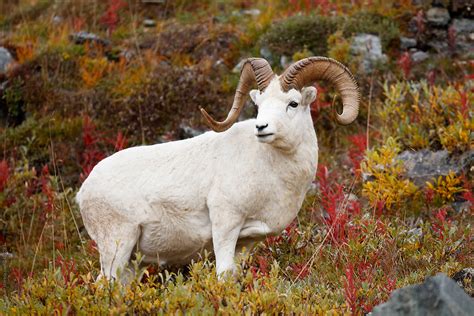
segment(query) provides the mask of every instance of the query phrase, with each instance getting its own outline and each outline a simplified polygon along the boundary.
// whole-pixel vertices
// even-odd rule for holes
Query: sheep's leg
[[[110,280],[119,277],[121,282],[128,283],[133,275],[128,268],[128,264],[132,253],[137,243],[139,236],[139,227],[131,224],[123,225],[111,225],[110,229],[107,229],[103,235],[101,240],[96,240],[97,242],[100,255],[101,271],[100,277],[105,277]]]
[[[216,269],[218,277],[222,278],[226,272],[230,272],[235,273],[236,268],[235,266],[234,259],[237,242],[243,221],[238,218],[232,218],[232,216],[228,216],[226,217],[220,216],[212,222],[212,235],[214,252],[216,259]]]

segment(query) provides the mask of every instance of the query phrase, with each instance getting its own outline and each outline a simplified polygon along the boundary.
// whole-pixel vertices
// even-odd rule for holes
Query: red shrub
[[[344,291],[346,303],[349,308],[350,308],[352,315],[356,315],[358,310],[357,303],[357,288],[355,287],[354,280],[354,275],[355,277],[353,264],[348,264],[348,265],[345,270],[345,273],[346,279],[344,283]]]
[[[43,206],[44,206],[43,211],[41,214],[41,219],[44,221],[46,218],[47,214],[51,214],[53,212],[54,206],[54,194],[50,184],[50,176],[49,169],[47,165],[45,165],[42,170],[40,178],[41,189],[42,193],[46,199]]]
[[[434,221],[432,224],[432,228],[433,230],[441,240],[444,240],[444,233],[446,225],[450,225],[450,220],[447,219],[447,212],[446,208],[441,208],[435,213],[434,217]]]
[[[61,256],[56,258],[55,264],[60,268],[62,276],[66,286],[72,281],[73,277],[77,274],[77,270],[75,262],[73,259],[65,259]]]
[[[113,32],[117,26],[119,21],[119,16],[118,14],[121,9],[127,6],[127,3],[121,0],[109,0],[108,7],[106,11],[100,18],[100,22],[105,25],[108,29],[109,33]]]
[[[5,188],[9,178],[9,169],[8,164],[6,160],[2,160],[1,162],[0,160],[0,192],[4,192],[3,191]]]
[[[113,142],[115,151],[119,151],[124,149],[127,148],[128,142],[128,141],[124,135],[123,136],[122,132],[118,132],[118,133],[115,140]]]
[[[105,137],[104,134],[99,132],[89,116],[84,117],[82,136],[84,147],[80,163],[82,171],[80,177],[81,183],[85,180],[96,164],[106,157],[106,154],[102,148],[106,148],[113,144],[114,147],[114,151],[119,151],[126,148],[128,144],[128,141],[121,131],[118,132],[115,138],[110,139]]]
[[[397,61],[397,64],[401,67],[403,74],[405,78],[408,78],[411,72],[412,64],[412,60],[410,55],[409,52],[404,52]]]
[[[365,154],[365,152],[367,149],[367,138],[366,134],[362,133],[350,136],[349,135],[349,140],[350,140],[353,146],[350,147],[349,150],[348,154],[351,161],[352,165],[354,171],[356,175],[360,174],[360,166],[361,162],[364,158]]]
[[[13,267],[10,273],[10,277],[15,283],[17,289],[20,293],[23,286],[24,281],[24,277],[23,273],[20,268],[15,267],[14,269]]]
[[[99,135],[97,131],[95,125],[87,115],[84,119],[83,126],[82,139],[83,137],[84,150],[82,154],[82,160],[81,164],[82,172],[80,176],[81,183],[85,180],[95,165],[105,157],[105,154],[98,148]]]
[[[294,278],[301,280],[305,278],[310,274],[309,265],[310,264],[304,263],[296,263],[289,266],[292,272]]]
[[[461,112],[464,118],[467,118],[469,109],[467,92],[465,91],[460,91],[462,90],[458,87],[456,87],[456,89],[460,97]]]
[[[424,14],[423,10],[419,10],[417,13],[416,18],[417,31],[417,35],[420,36],[425,30],[425,23]]]
[[[340,244],[346,241],[347,234],[346,227],[349,220],[347,212],[341,207],[344,201],[343,185],[334,181],[330,181],[335,177],[330,177],[327,167],[321,164],[318,169],[317,176],[320,184],[321,202],[323,209],[326,211],[327,215],[324,220],[325,224],[329,227],[330,240],[336,244]]]

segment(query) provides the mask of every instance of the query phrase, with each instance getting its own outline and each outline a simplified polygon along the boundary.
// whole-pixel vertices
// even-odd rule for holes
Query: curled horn
[[[244,105],[245,100],[255,81],[256,82],[259,90],[262,91],[267,87],[274,76],[274,74],[269,64],[265,59],[259,58],[250,58],[244,61],[242,68],[240,78],[236,91],[232,107],[229,112],[227,118],[221,122],[214,120],[202,107],[200,110],[204,118],[207,125],[213,130],[217,132],[221,132],[230,128],[235,122],[237,120]]]
[[[283,90],[287,91],[294,88],[299,90],[317,80],[327,80],[336,86],[337,91],[341,95],[343,104],[343,112],[337,115],[338,122],[344,125],[349,124],[355,120],[358,114],[360,98],[358,86],[354,78],[349,69],[337,61],[333,59],[325,57],[310,57],[301,60],[293,64],[284,72],[280,78],[280,83]]]

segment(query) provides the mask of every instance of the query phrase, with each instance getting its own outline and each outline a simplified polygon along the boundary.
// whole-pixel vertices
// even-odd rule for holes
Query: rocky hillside
[[[61,1],[51,0],[8,0],[0,2],[0,276],[0,314],[125,314],[161,314],[166,313],[221,314],[360,314],[387,312],[391,304],[402,304],[404,294],[440,287],[440,296],[431,298],[449,306],[472,301],[473,234],[474,54],[474,8],[470,0],[345,1],[339,0],[291,0],[287,1],[93,0]],[[297,219],[278,236],[270,237],[238,261],[238,278],[217,283],[212,253],[184,269],[161,268],[154,264],[143,265],[139,253],[134,260],[138,278],[129,286],[94,281],[99,272],[98,250],[86,232],[73,196],[96,163],[115,152],[132,146],[172,141],[196,136],[207,130],[198,111],[202,105],[215,117],[224,118],[232,102],[243,59],[253,56],[266,58],[279,73],[294,61],[313,55],[329,56],[346,64],[355,75],[362,93],[361,112],[356,122],[346,128],[335,123],[332,110],[341,106],[333,87],[324,82],[317,83],[318,98],[310,107],[320,147],[319,168]],[[245,120],[256,115],[256,109],[249,99],[240,119]],[[459,286],[438,275],[420,285],[414,285],[440,272],[456,280]],[[433,303],[431,314],[445,307]],[[396,291],[390,301],[383,305],[395,290],[411,285],[416,286]],[[412,307],[420,302],[414,297]]]

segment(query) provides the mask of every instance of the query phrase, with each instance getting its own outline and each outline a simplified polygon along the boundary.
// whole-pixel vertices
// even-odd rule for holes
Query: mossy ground
[[[415,15],[418,9],[405,2],[377,1],[372,6],[342,1],[215,1],[198,2],[182,0],[147,8],[138,1],[76,1],[69,3],[19,0],[0,5],[1,44],[11,50],[17,62],[1,80],[8,80],[1,93],[0,232],[0,314],[153,314],[157,313],[226,314],[360,314],[369,312],[375,305],[386,300],[394,289],[420,281],[441,271],[450,275],[474,262],[472,196],[472,171],[434,179],[420,188],[407,178],[403,165],[394,158],[403,150],[447,149],[453,156],[473,149],[473,62],[437,56],[421,64],[408,63],[398,49],[397,37],[406,30],[407,16]],[[94,281],[99,272],[98,251],[83,227],[74,196],[81,182],[100,159],[125,147],[177,139],[180,123],[204,129],[198,109],[200,105],[222,118],[230,105],[238,76],[230,71],[242,57],[259,56],[262,45],[272,50],[277,70],[281,53],[297,59],[309,54],[337,56],[355,70],[359,60],[349,54],[350,37],[361,31],[380,35],[389,62],[370,75],[356,74],[362,93],[361,115],[349,128],[336,125],[333,119],[333,90],[325,84],[318,86],[319,96],[311,108],[320,145],[320,163],[315,180],[315,194],[308,196],[297,219],[280,236],[270,237],[237,261],[240,270],[236,278],[217,282],[212,255],[180,270],[161,270],[155,265],[140,265],[140,255],[134,261],[136,273],[145,277],[127,286]],[[109,46],[96,43],[73,44],[69,35],[80,30],[91,31],[110,42]],[[457,213],[451,203],[471,201],[471,208]],[[147,29],[142,22],[146,17],[153,16],[157,25]],[[255,16],[244,11],[259,8],[261,13]],[[360,22],[362,18],[372,21],[369,26]]]

